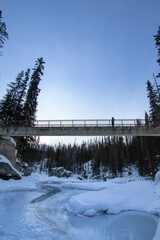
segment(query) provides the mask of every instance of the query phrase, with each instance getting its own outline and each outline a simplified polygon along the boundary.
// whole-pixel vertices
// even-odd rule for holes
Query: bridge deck
[[[100,120],[38,120],[33,127],[28,126],[26,122],[12,122],[6,123],[0,126],[0,135],[7,136],[160,136],[160,127],[152,127],[145,123],[144,119],[116,119],[108,120],[102,119]]]

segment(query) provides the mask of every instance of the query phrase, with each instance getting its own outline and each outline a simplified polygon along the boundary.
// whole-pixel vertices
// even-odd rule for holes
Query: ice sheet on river
[[[66,209],[70,212],[76,215],[80,215],[91,216],[101,213],[117,214],[122,211],[127,211],[131,210],[138,211],[142,211],[159,215],[160,217],[160,185],[154,186],[152,181],[133,181],[122,183],[121,184],[109,181],[105,183],[105,189],[98,191],[91,191],[79,194],[71,197],[66,205]],[[103,186],[104,188],[104,183]]]

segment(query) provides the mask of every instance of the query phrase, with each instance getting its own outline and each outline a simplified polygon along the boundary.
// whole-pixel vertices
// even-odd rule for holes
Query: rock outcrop
[[[29,167],[28,163],[24,162],[21,164],[21,171],[23,176],[27,176],[31,175],[32,171],[33,170]]]
[[[68,170],[64,169],[64,167],[60,167],[56,168],[52,168],[49,173],[49,176],[66,177],[67,177],[67,178],[73,175],[74,174],[70,171],[66,171]]]
[[[0,178],[6,180],[13,179],[18,180],[22,178],[18,170],[20,170],[20,166],[16,163],[16,144],[13,138],[7,137],[0,137]]]
[[[7,137],[0,137],[0,154],[7,158],[7,159],[11,162],[12,166],[18,170],[20,170],[20,168],[18,164],[16,162],[16,144],[13,138]]]
[[[22,178],[18,171],[13,167],[9,160],[2,155],[0,155],[0,178],[4,180],[8,180],[11,179],[18,180]]]

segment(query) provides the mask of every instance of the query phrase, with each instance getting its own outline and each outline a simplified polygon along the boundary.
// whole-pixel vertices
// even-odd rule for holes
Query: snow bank
[[[32,174],[31,176],[25,177],[19,181],[11,179],[8,181],[7,181],[0,179],[0,192],[4,192],[21,191],[38,191],[37,186],[38,183],[41,182],[45,181],[49,178],[45,175],[45,177],[42,173],[42,175],[38,174]]]
[[[122,211],[130,211],[128,210],[142,211],[159,215],[160,217],[160,185],[154,187],[152,181],[135,181],[123,183],[123,182],[116,183],[116,181],[109,181],[105,183],[105,189],[98,191],[92,191],[84,193],[71,197],[66,205],[66,209],[70,212],[76,215],[80,215],[91,216],[102,213],[114,214],[118,214]]]
[[[155,183],[154,184],[155,186],[160,183],[160,171],[158,171],[155,176]]]
[[[7,181],[0,179],[0,192],[25,191],[38,191],[38,189],[37,185],[38,185],[43,182],[48,183],[51,185],[55,183],[62,185],[63,184],[68,181],[66,178],[59,178],[54,176],[52,177],[48,177],[48,175],[42,173],[40,174],[36,172],[37,173],[32,173],[30,176],[24,177],[21,179],[17,181],[18,180],[11,179],[8,181]],[[70,181],[78,182],[79,181],[71,177]],[[9,163],[8,162],[8,160],[6,158],[5,162]],[[4,160],[4,158],[2,159]]]

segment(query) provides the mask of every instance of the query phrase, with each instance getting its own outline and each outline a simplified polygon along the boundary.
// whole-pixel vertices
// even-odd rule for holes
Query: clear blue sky
[[[40,85],[41,91],[39,98],[39,102],[37,116],[38,119],[71,119],[110,118],[113,116],[116,118],[144,118],[144,111],[148,111],[148,103],[146,87],[146,80],[152,80],[152,72],[159,72],[158,64],[156,63],[157,53],[153,36],[157,31],[160,24],[160,0],[63,0],[0,0],[0,8],[3,13],[3,19],[7,26],[7,30],[9,34],[9,40],[5,42],[3,50],[3,55],[0,59],[0,80],[1,84],[0,93],[0,97],[5,96],[7,84],[11,81],[14,81],[19,72],[33,66],[36,59],[42,56],[46,62],[44,76]]]

